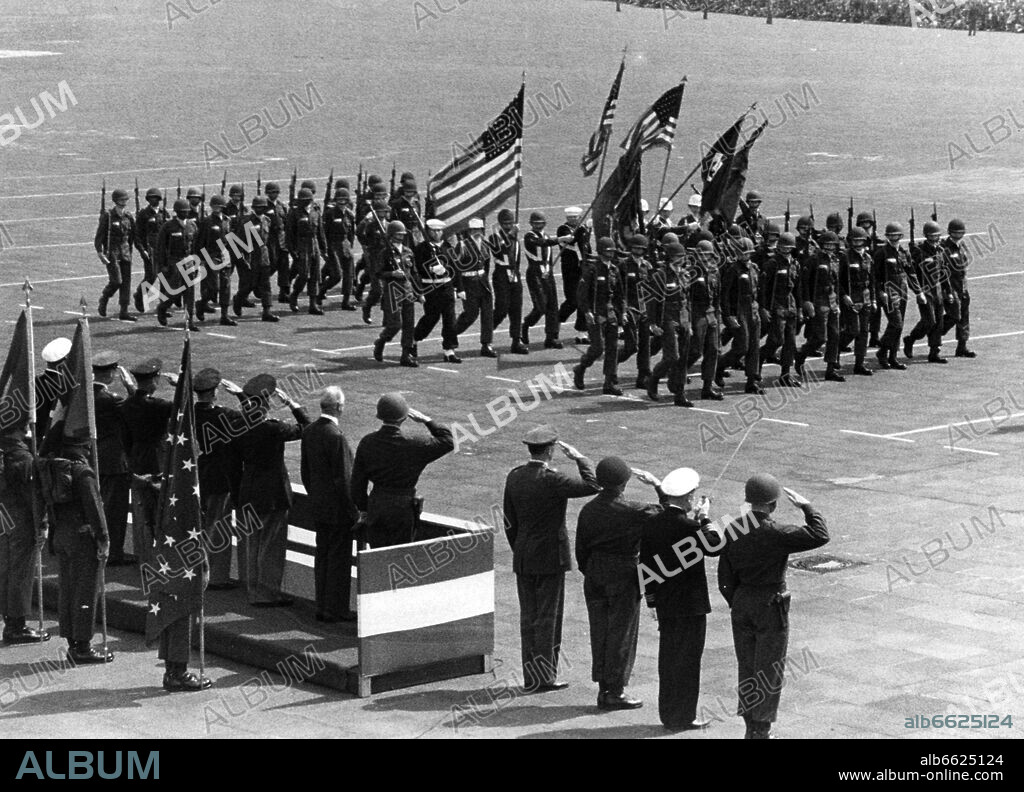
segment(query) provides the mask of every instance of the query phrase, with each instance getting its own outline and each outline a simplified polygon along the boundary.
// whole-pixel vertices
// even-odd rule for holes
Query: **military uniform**
[[[151,203],[139,211],[136,218],[135,246],[143,260],[144,276],[143,283],[155,284],[156,274],[154,258],[154,251],[161,226],[171,217],[165,207],[160,207],[158,199],[155,203]],[[140,312],[144,311],[143,296],[143,286],[141,282],[135,292],[135,307]],[[150,201],[150,191],[147,191],[147,201]]]
[[[545,347],[553,347],[560,346],[558,339],[560,327],[557,293],[554,278],[554,250],[559,244],[558,239],[548,237],[544,231],[531,230],[524,233],[523,246],[527,260],[526,281],[532,303],[532,309],[522,322],[522,332],[521,339],[524,344],[529,344],[528,333],[530,328],[543,318],[545,323]]]
[[[490,347],[493,342],[494,316],[494,296],[491,283],[492,260],[490,247],[482,238],[469,233],[462,242],[458,264],[463,289],[466,295],[463,309],[456,321],[455,330],[456,337],[467,330],[480,317],[480,340],[482,352],[487,356],[495,355]]]
[[[841,307],[842,334],[840,344],[844,346],[854,341],[855,373],[862,374],[867,370],[864,364],[871,322],[877,304],[876,289],[872,271],[872,263],[870,255],[866,248],[857,248],[851,247],[840,261],[839,288]]]
[[[969,257],[966,245],[948,235],[941,243],[947,257],[951,300],[945,315],[943,326],[943,335],[955,326],[956,330],[955,336],[957,342],[956,355],[963,357],[974,357],[975,353],[967,349],[967,345],[970,335],[970,297],[966,282],[966,274],[969,263]]]
[[[944,309],[951,301],[951,294],[948,263],[945,249],[939,244],[933,244],[926,239],[912,250],[912,258],[916,268],[916,276],[925,301],[918,300],[920,319],[904,339],[905,352],[911,352],[913,343],[923,338],[927,338],[930,352],[928,361],[935,362],[943,361],[939,354],[945,325]]]
[[[494,328],[500,326],[507,316],[509,323],[509,331],[514,349],[522,344],[522,323],[523,289],[521,270],[521,256],[522,250],[520,240],[513,234],[509,235],[499,232],[491,235],[488,243],[493,254]]]
[[[788,253],[778,250],[766,261],[761,280],[761,300],[762,322],[768,325],[768,338],[760,353],[762,363],[773,358],[781,345],[780,365],[785,376],[795,360],[796,346],[797,299],[800,280],[800,269],[796,260]]]
[[[249,296],[254,294],[258,296],[261,303],[263,320],[272,322],[278,319],[271,313],[272,299],[271,276],[273,268],[270,258],[270,246],[272,231],[273,218],[262,210],[266,205],[264,198],[259,204],[254,199],[254,207],[260,205],[260,211],[244,212],[239,221],[241,231],[240,238],[245,241],[240,259],[246,264],[240,271],[238,289],[232,301],[232,307],[236,316],[240,316]],[[251,250],[245,251],[244,246],[252,246]]]
[[[656,298],[650,300],[650,322],[661,329],[662,356],[647,379],[647,394],[653,400],[658,400],[658,385],[660,380],[668,374],[670,390],[676,391],[675,403],[679,406],[693,406],[685,397],[686,361],[689,357],[689,351],[692,334],[690,288],[690,283],[681,244],[676,243],[667,250],[667,262],[650,277],[650,290]]]
[[[270,218],[270,229],[268,241],[268,254],[272,272],[276,272],[276,277],[278,296],[278,302],[288,302],[291,289],[290,258],[285,239],[285,223],[288,212],[287,206],[281,201],[277,199],[279,188],[275,183],[268,183],[265,193],[268,200],[268,214]]]
[[[454,266],[458,256],[456,250],[446,241],[434,241],[428,238],[414,249],[413,286],[417,293],[424,295],[424,311],[414,330],[414,342],[425,340],[440,319],[442,323],[442,346],[446,353],[453,352],[459,345],[456,329],[456,293],[461,291],[461,272]],[[441,222],[432,219],[428,225]]]
[[[824,249],[818,249],[807,260],[801,270],[800,297],[806,320],[805,342],[796,356],[796,370],[802,376],[804,361],[825,345],[824,358],[828,367],[827,379],[842,380],[835,370],[839,368],[839,261],[836,255]]]
[[[411,200],[402,193],[390,201],[390,218],[402,222],[408,230],[414,248],[424,242],[425,238],[424,214],[420,204],[418,193]]]
[[[690,284],[692,334],[687,369],[701,357],[702,398],[721,398],[721,393],[712,389],[718,371],[720,318],[720,278],[717,265],[712,258],[714,253],[700,254],[691,258],[686,274]]]
[[[156,271],[163,275],[168,286],[173,290],[182,289],[183,302],[189,321],[196,310],[195,297],[195,283],[199,277],[199,262],[193,255],[196,249],[198,234],[197,226],[193,221],[186,219],[182,220],[176,216],[164,223],[160,230],[154,250],[155,254],[154,264]],[[172,295],[166,295],[157,308],[158,321],[165,326],[168,307],[173,300]]]
[[[904,364],[899,364],[896,360],[897,351],[899,347],[907,304],[908,295],[911,291],[916,294],[920,291],[911,260],[907,251],[887,241],[876,249],[873,258],[873,276],[878,289],[879,302],[885,314],[887,322],[885,331],[880,340],[877,356],[881,365],[885,368],[905,368]]]
[[[309,313],[321,313],[316,301],[319,294],[319,262],[327,247],[321,212],[313,203],[304,207],[300,204],[292,208],[287,217],[285,230],[287,247],[293,258],[293,267],[295,276],[290,297],[290,305],[293,311],[298,311],[297,303],[302,290],[308,286],[309,304]]]
[[[336,202],[327,207],[324,216],[325,239],[327,244],[327,256],[319,295],[322,302],[328,291],[340,282],[342,286],[342,306],[344,310],[354,309],[351,305],[353,288],[354,266],[352,247],[355,237],[355,216],[351,208]]]
[[[574,370],[577,388],[582,384],[583,375],[587,368],[603,356],[604,391],[616,395],[622,395],[616,386],[618,365],[618,333],[623,324],[625,312],[624,286],[620,270],[611,257],[597,259],[588,266],[579,282],[577,302],[580,311],[587,318],[590,343]]]
[[[127,434],[123,413],[123,409],[126,399],[112,391],[104,384],[94,382],[94,403],[97,437],[100,489],[110,541],[110,566],[125,563],[124,544],[126,536],[131,478],[125,449]],[[109,369],[117,365],[118,359],[115,353],[97,353],[92,362],[94,370]]]
[[[103,288],[99,301],[99,314],[105,317],[108,300],[117,293],[120,307],[119,318],[126,320],[134,320],[127,311],[131,296],[131,281],[132,247],[134,242],[135,226],[133,216],[122,207],[116,205],[100,215],[100,220],[94,239],[94,247],[99,254],[105,257],[108,277],[108,284]]]
[[[382,305],[384,313],[383,328],[375,344],[374,354],[378,359],[382,359],[384,345],[401,332],[402,361],[404,365],[415,365],[414,353],[415,311],[416,298],[410,278],[414,264],[412,251],[400,243],[390,243],[380,263],[380,270],[376,273],[378,279],[383,285]]]
[[[220,304],[222,323],[229,326],[235,324],[227,315],[230,304],[232,268],[228,248],[228,241],[230,233],[230,220],[220,210],[224,204],[221,196],[214,196],[210,203],[211,212],[199,223],[194,249],[202,256],[206,270],[206,276],[202,282],[202,296],[205,310],[207,303]]]
[[[42,351],[41,356],[47,365],[43,372],[36,376],[36,414],[35,429],[37,438],[44,439],[49,431],[52,413],[59,403],[66,403],[77,384],[67,366],[66,359],[72,344],[70,339],[59,337],[46,345]]]
[[[369,285],[369,291],[363,303],[363,321],[369,325],[372,307],[383,299],[383,285],[380,274],[389,258],[391,246],[387,237],[386,225],[389,221],[389,211],[369,210],[358,223],[356,233],[363,250],[363,271],[360,284],[356,291],[357,298],[361,297],[364,285]]]
[[[626,309],[623,346],[619,348],[618,359],[619,365],[635,354],[637,371],[636,387],[646,387],[646,381],[651,373],[650,359],[651,355],[651,337],[647,306],[646,292],[653,268],[652,264],[645,258],[631,254],[620,266],[623,277]]]
[[[758,300],[761,276],[757,265],[750,261],[736,259],[723,269],[721,288],[721,307],[723,320],[732,333],[731,345],[728,351],[719,357],[718,371],[720,375],[727,369],[736,366],[743,358],[748,392],[757,392],[756,382],[760,375],[760,306]]]
[[[577,308],[578,286],[583,273],[583,262],[592,254],[590,242],[591,229],[579,223],[575,228],[566,223],[559,226],[556,231],[557,237],[572,236],[573,242],[562,247],[560,261],[564,299],[559,309],[559,323],[566,322],[575,312],[576,316],[574,326],[577,335],[589,333],[584,311]]]

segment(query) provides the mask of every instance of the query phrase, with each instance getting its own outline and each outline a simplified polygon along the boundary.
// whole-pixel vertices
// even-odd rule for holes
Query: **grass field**
[[[720,16],[665,19],[658,11],[571,0],[555,3],[473,0],[417,19],[416,3],[311,2],[302,4],[222,2],[169,24],[163,3],[136,9],[100,3],[10,2],[0,24],[0,50],[56,53],[3,59],[0,114],[21,109],[33,123],[32,98],[66,81],[76,101],[0,149],[0,319],[14,321],[25,276],[36,284],[38,346],[66,330],[83,294],[93,310],[104,276],[92,248],[101,185],[169,188],[206,183],[208,195],[226,167],[229,181],[286,180],[293,166],[321,187],[328,172],[413,170],[421,180],[447,163],[454,141],[467,142],[509,100],[526,69],[528,98],[523,204],[560,219],[559,207],[589,201],[595,184],[581,179],[578,164],[625,45],[629,46],[615,141],[633,118],[684,74],[688,79],[668,182],[673,188],[714,138],[756,99],[771,125],[754,150],[748,184],[766,192],[766,213],[779,216],[790,198],[795,216],[812,203],[819,225],[853,196],[857,210],[875,208],[880,222],[907,219],[912,205],[921,224],[936,202],[941,223],[959,215],[978,236],[970,288],[977,359],[890,373],[742,402],[733,378],[725,401],[694,411],[599,395],[596,368],[586,393],[565,392],[432,467],[420,485],[430,510],[465,517],[489,514],[507,470],[522,459],[521,433],[546,421],[595,459],[614,453],[660,474],[683,463],[700,469],[720,511],[737,508],[746,476],[768,469],[822,506],[835,537],[826,550],[864,565],[828,575],[795,572],[794,639],[824,661],[824,670],[796,683],[783,699],[794,735],[904,734],[900,712],[986,704],[985,686],[1019,672],[1022,584],[1020,450],[1024,396],[1019,377],[1021,268],[1021,42],[1016,36],[813,23]],[[487,403],[559,363],[574,363],[572,351],[536,353],[502,370],[475,356],[476,336],[464,338],[465,365],[443,366],[437,340],[421,346],[428,365],[412,372],[369,359],[375,330],[333,305],[322,319],[299,314],[269,328],[251,315],[235,329],[207,326],[195,341],[196,367],[213,364],[238,382],[264,369],[283,377],[311,366],[347,391],[346,425],[354,438],[374,427],[372,403],[383,390],[402,389],[419,408],[444,421],[487,420]],[[151,314],[132,327],[96,317],[93,346],[172,361],[180,351],[181,331],[160,329]],[[725,606],[715,594],[704,687],[726,696],[735,674]],[[499,543],[498,652],[515,663],[517,612],[508,551]],[[238,124],[267,107],[278,124],[289,93],[313,107],[249,147]],[[576,574],[567,606],[567,632],[585,655],[586,618]],[[646,628],[636,675],[639,692],[653,698],[655,635]],[[965,550],[954,531],[973,518],[992,526]],[[645,170],[651,202],[664,159],[653,152]],[[205,165],[222,134],[238,153]],[[739,453],[734,453],[754,406],[764,411]],[[620,379],[631,384],[634,364],[627,363]],[[585,662],[572,672],[585,689]],[[297,447],[288,453],[296,477]],[[651,494],[631,483],[637,499]]]

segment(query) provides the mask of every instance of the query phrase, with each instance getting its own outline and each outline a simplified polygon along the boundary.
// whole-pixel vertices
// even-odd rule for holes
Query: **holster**
[[[782,628],[788,630],[789,626],[788,616],[791,597],[791,591],[776,592],[769,600],[769,606],[773,607],[777,610]]]

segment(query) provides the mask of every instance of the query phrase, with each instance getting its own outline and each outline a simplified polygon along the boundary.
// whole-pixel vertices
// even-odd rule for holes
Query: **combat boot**
[[[929,363],[945,364],[948,362],[946,358],[941,357],[938,348],[932,349],[927,359]]]
[[[574,387],[578,390],[585,390],[584,373],[585,370],[582,364],[577,364],[572,370]]]
[[[913,359],[913,348],[914,340],[909,336],[903,338],[903,348],[905,356],[909,359]]]
[[[835,364],[829,363],[827,366],[825,379],[828,381],[839,382],[845,382],[845,377],[841,374],[839,369]]]
[[[618,396],[623,396],[623,391],[612,381],[606,379],[601,392],[605,395]]]
[[[228,314],[229,309],[228,306],[221,306],[221,317],[219,323],[222,326],[232,327],[237,326],[237,322],[230,318]]]
[[[97,312],[99,316],[103,317],[107,317],[107,309],[109,298],[106,294],[101,294],[101,295],[98,301]]]
[[[955,357],[971,358],[975,358],[977,356],[974,351],[970,350],[966,347],[966,343],[959,343],[956,349],[955,353]]]

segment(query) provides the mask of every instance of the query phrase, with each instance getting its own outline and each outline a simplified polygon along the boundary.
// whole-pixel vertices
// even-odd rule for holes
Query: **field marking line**
[[[232,340],[236,340],[237,336],[230,335],[211,331],[207,331],[205,335],[209,336],[227,339]]]
[[[885,437],[897,439],[907,435],[924,433],[939,430],[946,430],[957,427],[970,425],[972,426],[977,421],[985,421],[983,417],[969,420],[952,423],[948,423],[917,429],[900,432],[891,433]],[[1006,417],[1003,421],[1024,417],[1024,412],[1019,412]]]
[[[707,408],[692,407],[688,409],[692,411],[701,412],[712,414],[727,415],[732,414],[729,412],[716,410]]]
[[[966,280],[977,280],[1001,277],[1020,275],[1024,274],[1024,270],[1018,271],[995,273],[973,276],[968,276]]]
[[[485,375],[485,378],[498,381],[509,382],[519,384],[522,380],[513,379],[499,376]]]
[[[1024,330],[1016,331],[1011,332],[990,334],[978,336],[971,336],[970,341],[984,340],[988,339],[1024,335]],[[955,339],[949,339],[951,342]]]
[[[457,374],[461,373],[460,371],[434,366],[426,366],[427,369],[444,372],[452,374]]]
[[[278,347],[287,347],[288,345],[283,343],[261,340],[256,340],[256,343],[269,346]]]
[[[893,436],[877,434],[852,430],[840,429],[840,433],[869,437],[877,439],[882,439],[909,443],[913,443],[917,441]]]
[[[960,451],[984,455],[995,456],[999,456],[1000,454],[996,452],[986,451],[978,449],[962,448],[961,447],[949,446],[944,445],[942,448],[952,451]]]
[[[807,428],[809,427],[809,424],[801,422],[791,421],[781,419],[769,418],[763,418],[759,420],[802,427]]]

